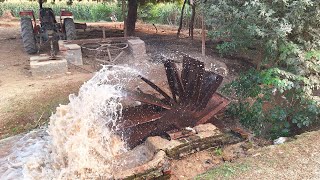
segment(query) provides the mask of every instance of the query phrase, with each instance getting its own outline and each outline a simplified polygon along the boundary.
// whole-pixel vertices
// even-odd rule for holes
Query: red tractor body
[[[50,40],[72,40],[76,38],[76,26],[73,20],[73,14],[69,10],[61,9],[59,18],[56,18],[52,9],[50,8],[42,8],[42,0],[39,0],[40,9],[39,14],[39,21],[37,24],[37,20],[35,17],[34,11],[30,10],[22,11],[19,13],[21,18],[21,34],[25,50],[30,54],[38,52],[40,46],[44,43]],[[86,27],[86,24],[85,24],[80,27]],[[59,19],[58,21],[55,19]]]

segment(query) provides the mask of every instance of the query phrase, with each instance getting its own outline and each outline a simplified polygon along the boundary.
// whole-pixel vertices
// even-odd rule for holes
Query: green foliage
[[[159,3],[157,4],[149,3],[139,8],[141,9],[139,11],[139,16],[143,21],[148,22],[156,23],[160,24],[164,24],[177,25],[179,21],[180,16],[181,6],[177,3]]]
[[[93,20],[96,21],[102,20],[106,20],[106,18],[110,15],[112,10],[108,5],[103,3],[104,4],[102,4],[98,6],[94,6],[90,8],[90,11],[92,15]]]
[[[255,1],[249,0],[241,0],[237,1],[231,0],[208,0],[206,8],[207,8],[207,23],[215,27],[212,38],[227,38],[232,41],[233,46],[221,44],[219,49],[225,49],[224,52],[227,52],[237,50],[246,50],[249,48],[256,48],[264,52],[263,60],[266,60],[268,63],[277,61],[281,52],[281,47],[291,43],[301,46],[307,50],[310,50],[320,46],[320,40],[320,16],[319,9],[320,3],[316,0],[303,0],[299,1],[295,0],[278,0],[274,1],[264,0]]]
[[[141,6],[140,6],[138,11],[140,19],[145,22],[159,24],[165,24],[178,26],[179,25],[181,9],[183,4],[183,1],[177,1],[173,3],[172,2],[162,3],[148,3]],[[188,26],[188,21],[191,17],[191,10],[190,5],[186,4],[184,12],[184,16],[183,23],[184,26]],[[196,20],[199,19],[199,14],[196,14]]]
[[[215,155],[217,156],[221,156],[223,153],[222,148],[216,148],[214,151]]]
[[[235,118],[238,118],[243,125],[253,130],[258,135],[269,136],[273,138],[280,136],[288,136],[295,127],[301,128],[310,126],[312,123],[319,122],[320,108],[320,104],[319,97],[315,96],[312,91],[316,86],[319,87],[319,78],[317,78],[318,83],[311,78],[307,78],[303,76],[299,76],[277,68],[271,68],[265,70],[259,71],[251,69],[250,71],[243,74],[237,79],[223,88],[224,93],[228,95],[234,95],[238,98],[238,102],[231,104],[227,111],[228,115]]]
[[[102,3],[82,1],[75,1],[71,4],[66,1],[57,1],[56,0],[54,4],[53,1],[47,1],[47,3],[44,3],[44,7],[48,7],[53,9],[56,15],[58,15],[62,7],[69,10],[73,12],[75,20],[88,21],[111,21],[110,16],[114,14],[117,17],[118,21],[123,21],[121,1],[109,1]],[[158,24],[179,25],[180,13],[183,1],[156,1],[145,1],[140,3],[141,5],[138,10],[139,15],[139,19],[145,22]],[[19,0],[11,0],[0,3],[0,15],[6,10],[11,10],[11,11],[15,17],[19,17],[19,12],[25,10],[33,10],[37,19],[39,12],[39,7],[37,1]],[[191,13],[191,9],[187,4],[185,7],[185,13],[184,15],[185,19],[183,24],[187,24],[187,19],[190,19]]]
[[[258,63],[258,67],[263,67],[263,70],[252,70],[243,74],[233,82],[225,87],[224,90],[228,95],[233,93],[237,96],[238,102],[231,105],[228,111],[229,115],[238,118],[242,124],[252,129],[258,134],[275,136],[291,134],[293,129],[307,127],[314,123],[319,123],[320,103],[319,96],[315,95],[315,91],[320,89],[320,3],[316,0],[278,0],[274,1],[264,0],[252,1],[254,0],[209,0],[207,6],[208,24],[215,28],[209,33],[211,38],[215,38],[223,39],[225,42],[217,46],[219,52],[224,54],[242,52],[256,51],[261,56],[253,57]]]
[[[53,9],[56,15],[60,15],[60,9],[64,8],[69,10],[73,13],[75,20],[94,21],[111,21],[110,16],[114,13],[120,22],[122,19],[121,5],[117,3],[107,3],[85,2],[73,2],[72,5],[67,5],[66,1],[62,2],[57,2],[53,4],[51,3],[44,3],[44,7],[48,7]],[[38,18],[39,10],[39,6],[37,2],[33,2],[25,1],[22,3],[19,1],[7,1],[0,4],[0,15],[6,10],[10,10],[15,17],[19,17],[19,12],[25,10],[34,10],[36,18]]]
[[[216,167],[208,171],[203,174],[198,175],[195,179],[199,180],[203,180],[220,179],[225,179],[230,178],[235,176],[239,173],[244,172],[250,170],[251,167],[247,164],[241,163],[236,164],[228,163],[223,163],[223,165]]]

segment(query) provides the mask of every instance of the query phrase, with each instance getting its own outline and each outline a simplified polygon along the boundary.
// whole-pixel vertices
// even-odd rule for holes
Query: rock
[[[231,162],[236,159],[240,157],[245,156],[245,153],[242,147],[242,144],[244,143],[238,143],[236,144],[230,145],[224,148],[223,150],[222,157],[224,161],[228,161]]]
[[[285,143],[288,139],[287,137],[280,137],[276,139],[273,141],[273,144],[277,145]]]
[[[196,133],[195,129],[194,129],[190,127],[187,127],[184,129],[193,133]]]
[[[208,137],[202,138],[198,136],[201,134],[197,134],[197,138],[189,139],[191,138],[184,138],[184,140],[188,139],[189,140],[169,150],[166,150],[167,156],[176,159],[180,158],[186,155],[191,154],[195,152],[214,147],[220,147],[223,145],[225,145],[237,143],[241,141],[241,139],[230,134],[227,133],[223,134],[214,134]],[[202,132],[205,133],[209,133],[207,132]]]
[[[176,140],[172,140],[170,141],[166,139],[162,138],[159,136],[156,136],[152,137],[148,137],[145,143],[146,145],[151,151],[156,152],[160,150],[169,150],[176,147],[177,146],[181,145],[182,143]]]
[[[217,127],[210,123],[206,123],[208,124],[200,124],[194,127],[193,129],[198,133],[202,132],[213,131],[217,130]]]
[[[245,151],[249,151],[248,150],[253,148],[254,146],[252,142],[243,142],[245,143],[241,144],[241,146]]]
[[[131,169],[120,171],[114,173],[114,179],[151,179],[162,176],[164,170],[168,169],[169,164],[168,160],[164,151],[158,151],[160,152],[156,153],[152,160],[140,166]]]
[[[222,157],[224,161],[232,162],[235,158],[236,160],[236,156],[232,153],[227,151],[223,153]]]
[[[201,138],[205,138],[210,137],[221,134],[221,133],[217,128],[217,127],[210,123],[206,123],[208,124],[202,124],[198,125],[195,127],[194,128],[197,133],[198,133],[197,136]]]

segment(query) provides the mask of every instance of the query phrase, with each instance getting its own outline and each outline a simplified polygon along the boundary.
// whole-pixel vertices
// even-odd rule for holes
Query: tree
[[[200,3],[200,1],[190,0],[184,0],[183,6],[182,6],[180,19],[179,26],[177,33],[177,37],[179,37],[182,27],[183,17],[185,6],[185,5],[188,1],[188,5],[190,5],[192,10],[191,15],[191,17],[189,25],[189,37],[190,35],[192,40],[193,40],[194,34],[194,25],[196,13],[196,9],[197,3]],[[203,2],[205,2],[204,0]]]
[[[184,0],[183,6],[182,6],[180,18],[178,31],[177,32],[177,37],[179,37],[182,27],[183,21],[183,17],[184,13],[185,5],[187,1],[188,0]]]
[[[264,0],[255,1],[249,0],[208,0],[207,12],[209,16],[207,19],[209,24],[215,29],[210,32],[212,38],[222,39],[225,41],[217,46],[218,50],[223,54],[243,52],[248,54],[253,51],[260,56],[254,56],[255,60],[259,57],[256,70],[251,70],[245,73],[226,87],[226,93],[235,93],[239,101],[230,106],[229,112],[233,116],[239,118],[242,123],[259,133],[268,131],[280,136],[291,134],[297,128],[307,127],[312,123],[319,123],[320,111],[320,97],[313,92],[320,89],[320,18],[320,4],[318,0],[296,1],[298,0],[280,0],[276,1]],[[251,103],[247,102],[251,98]]]
[[[191,17],[190,21],[189,30],[189,37],[190,35],[192,40],[193,40],[194,28],[194,23],[196,12],[196,2],[195,4],[194,0],[190,0],[189,3],[190,1],[190,5],[192,9]]]
[[[124,33],[128,36],[133,36],[135,32],[135,26],[137,18],[137,12],[138,4],[137,0],[128,0],[128,12],[126,22],[126,33]]]

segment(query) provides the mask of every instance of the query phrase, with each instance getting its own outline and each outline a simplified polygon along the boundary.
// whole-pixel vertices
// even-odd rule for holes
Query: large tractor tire
[[[72,40],[76,39],[76,31],[74,22],[72,18],[65,18],[64,21],[64,25],[66,36],[66,40]]]
[[[31,18],[26,17],[22,17],[21,20],[20,25],[21,23],[21,34],[23,42],[24,47],[27,53],[32,54],[38,53],[37,52],[38,50],[34,33],[33,32],[33,26]]]

